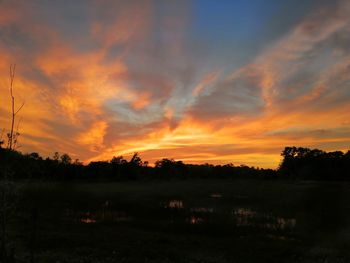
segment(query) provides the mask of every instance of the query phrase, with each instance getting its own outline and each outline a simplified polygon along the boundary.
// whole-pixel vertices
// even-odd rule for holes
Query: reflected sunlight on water
[[[192,225],[203,224],[203,223],[210,224],[217,220],[221,220],[229,216],[232,224],[238,227],[253,227],[274,230],[287,230],[287,231],[296,227],[297,221],[295,218],[289,218],[262,211],[258,211],[248,207],[237,207],[232,210],[228,210],[217,209],[218,203],[213,206],[208,207],[204,206],[194,206],[185,208],[184,201],[180,199],[171,199],[161,203],[161,207],[165,210],[172,211],[171,215],[164,214],[168,217],[162,219],[171,223],[178,222],[185,222]],[[102,204],[98,210],[81,212],[75,212],[71,209],[66,209],[66,216],[77,219],[81,223],[88,224],[101,223],[126,222],[131,220],[130,216],[127,212],[119,210],[113,210],[111,202],[107,200]],[[217,199],[223,195],[215,193],[210,196]]]
[[[191,216],[189,219],[189,223],[192,225],[196,225],[199,224],[204,223],[205,219],[204,221],[204,218],[199,217],[195,216]]]
[[[107,200],[108,201],[103,202],[101,206],[96,210],[92,208],[94,212],[88,211],[75,211],[72,209],[66,209],[65,212],[64,216],[74,220],[78,220],[78,222],[88,224],[98,223],[105,222],[115,222],[130,221],[131,219],[127,212],[113,209],[111,201]]]
[[[181,200],[173,199],[175,200],[170,200],[166,203],[164,207],[166,208],[175,209],[183,209],[184,207],[183,201]]]
[[[95,220],[97,219],[95,219],[93,214],[89,212],[84,212],[86,213],[82,213],[80,220],[81,223],[90,224],[98,222]]]
[[[125,212],[121,211],[98,211],[94,213],[89,212],[81,213],[79,221],[82,223],[89,223],[87,224],[102,222],[117,222],[130,221],[131,217]]]
[[[233,210],[232,213],[234,217],[237,226],[252,226],[271,229],[278,230],[282,230],[291,229],[296,227],[297,222],[295,218],[288,218],[280,216],[275,216],[269,213],[259,212],[253,210],[249,208],[240,207]]]
[[[96,220],[89,218],[83,218],[79,221],[82,223],[89,224],[98,222]]]
[[[234,215],[238,217],[252,217],[256,215],[256,212],[248,208],[244,208],[240,207],[240,208],[235,209],[233,212]]]

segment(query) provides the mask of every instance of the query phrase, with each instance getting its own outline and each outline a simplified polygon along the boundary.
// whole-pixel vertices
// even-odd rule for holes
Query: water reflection
[[[115,222],[128,221],[132,219],[127,212],[115,209],[112,206],[112,201],[107,200],[102,203],[98,209],[91,210],[85,211],[76,211],[72,209],[66,209],[63,217],[86,224],[90,224],[102,222]]]
[[[296,219],[294,218],[289,218],[277,217],[277,224],[278,228],[282,229],[285,230],[283,229],[294,228],[296,225]]]
[[[171,199],[161,203],[161,208],[172,211],[180,211],[177,213],[163,214],[170,217],[164,219],[171,223],[176,222],[186,222],[187,224],[196,225],[205,223],[208,224],[217,220],[222,220],[229,217],[231,224],[232,224],[238,227],[254,227],[275,230],[289,230],[295,228],[297,223],[296,219],[275,215],[262,211],[255,210],[248,207],[237,207],[232,210],[217,209],[218,202],[214,207],[198,206],[193,206],[185,207],[183,199]],[[112,202],[108,200],[101,204],[99,208],[95,210],[82,211],[76,212],[70,208],[65,211],[65,216],[77,219],[79,223],[87,224],[130,221],[131,217],[127,212],[113,208]],[[210,197],[219,198],[223,195],[214,192]]]
[[[237,226],[249,226],[258,227],[276,230],[285,230],[295,228],[297,222],[295,218],[288,218],[280,216],[275,216],[269,213],[266,213],[255,211],[249,208],[240,207],[233,210],[232,213],[234,217]]]
[[[240,207],[242,208],[238,208],[233,211],[233,214],[238,217],[246,217],[246,218],[255,216],[256,214],[256,212],[248,208],[244,208]]]
[[[231,218],[233,215],[234,221],[231,223],[238,227],[242,227],[246,226],[262,228],[273,230],[287,230],[295,228],[297,223],[295,218],[290,218],[274,215],[270,213],[253,210],[252,208],[246,207],[235,207],[231,212]],[[222,209],[217,210],[216,207],[197,206],[185,207],[183,200],[179,199],[171,199],[161,204],[164,209],[168,209],[176,211],[181,209],[182,212],[176,215],[172,214],[168,222],[174,222],[174,219],[180,221],[184,220],[191,225],[214,222],[217,220],[221,220],[229,215]],[[222,195],[215,193],[211,195],[214,198],[218,198]],[[178,218],[174,218],[175,215]]]
[[[236,225],[239,226],[248,226],[252,225],[252,218],[253,220],[256,215],[256,212],[248,208],[236,208],[238,209],[234,209],[232,213],[233,213],[235,220]]]
[[[79,221],[82,223],[90,224],[100,222],[118,222],[127,221],[131,220],[131,218],[126,212],[120,211],[114,211],[110,210],[112,211],[98,211],[93,213],[91,212],[84,212],[80,214]]]
[[[211,198],[222,198],[222,194],[220,193],[213,193],[209,196],[211,196]]]
[[[89,218],[83,218],[79,221],[82,223],[89,224],[98,222],[96,220]]]
[[[184,207],[183,201],[182,200],[174,199],[173,200],[169,200],[165,205],[164,207],[166,208],[175,209],[183,209]]]
[[[189,218],[189,222],[191,225],[195,225],[199,224],[204,223],[204,218],[196,216],[192,216]]]
[[[80,220],[81,223],[90,224],[95,223],[97,222],[95,218],[94,219],[94,215],[89,212],[84,212],[86,213],[82,213]]]

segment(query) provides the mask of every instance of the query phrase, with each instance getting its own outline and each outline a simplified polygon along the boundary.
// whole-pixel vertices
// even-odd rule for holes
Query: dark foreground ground
[[[350,183],[287,182],[248,180],[185,180],[183,181],[154,182],[96,183],[57,184],[53,183],[23,183],[18,186],[18,197],[17,210],[12,219],[11,239],[15,245],[17,261],[22,262],[29,262],[31,252],[36,262],[184,262],[350,262]]]

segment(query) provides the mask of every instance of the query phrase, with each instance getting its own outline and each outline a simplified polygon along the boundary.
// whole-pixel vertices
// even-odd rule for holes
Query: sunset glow
[[[25,105],[19,116],[20,152],[38,152],[44,156],[52,156],[55,151],[68,154],[85,162],[96,160],[107,160],[119,155],[127,157],[138,151],[142,159],[152,163],[161,158],[172,158],[189,163],[233,164],[275,168],[279,165],[282,148],[293,145],[331,150],[349,150],[350,143],[350,1],[289,0],[283,1],[268,0],[228,1],[191,0],[187,1],[139,0],[132,1],[92,0],[87,1],[5,0],[0,3],[0,128],[10,129],[9,65],[16,63],[15,93],[18,105],[24,100]]]

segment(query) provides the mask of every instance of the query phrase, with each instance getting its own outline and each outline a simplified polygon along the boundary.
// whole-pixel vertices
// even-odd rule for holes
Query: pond
[[[31,247],[29,239],[34,233],[31,226],[37,225],[36,242],[38,258],[37,262],[56,262],[59,255],[73,256],[75,260],[58,258],[62,262],[81,262],[80,254],[96,255],[96,260],[82,262],[96,262],[102,257],[113,255],[113,260],[100,262],[272,262],[322,262],[326,256],[330,258],[329,262],[350,262],[349,244],[350,208],[349,210],[350,192],[348,185],[311,184],[305,185],[265,181],[218,181],[204,180],[198,181],[124,183],[44,185],[40,186],[31,185],[18,204],[18,212],[14,222],[17,241],[23,248],[23,260],[18,262],[29,262],[27,257]],[[349,260],[337,261],[339,257],[349,252]],[[33,216],[34,207],[38,210],[37,217]],[[183,257],[183,261],[176,260]]]
[[[278,230],[293,230],[297,225],[297,220],[293,217],[288,217],[266,211],[263,211],[249,207],[239,206],[235,207],[227,206],[222,207],[221,203],[208,201],[208,206],[192,204],[180,198],[173,198],[161,201],[159,205],[156,203],[150,204],[153,209],[158,206],[158,211],[159,218],[154,218],[154,222],[160,219],[164,222],[169,224],[178,223],[182,223],[190,225],[208,225],[219,222],[225,219],[226,224],[236,227],[251,227],[263,229]],[[88,211],[84,211],[67,209],[65,215],[75,222],[79,222],[83,224],[110,223],[116,223],[143,220],[144,214],[135,212],[133,216],[128,212],[120,209],[109,200],[105,200],[104,202]],[[210,198],[216,199],[220,199],[224,196],[220,193],[210,194]],[[150,208],[149,213],[152,213],[152,208]]]

